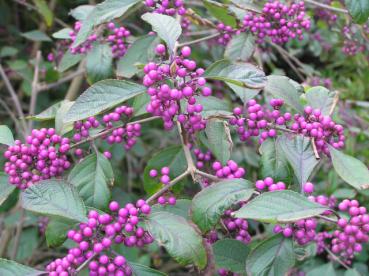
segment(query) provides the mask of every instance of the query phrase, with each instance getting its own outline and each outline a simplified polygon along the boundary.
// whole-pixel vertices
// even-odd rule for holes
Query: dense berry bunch
[[[320,8],[317,7],[314,12],[314,15],[316,18],[326,22],[330,24],[332,24],[336,22],[338,17],[336,13],[328,9],[324,9]],[[333,0],[322,0],[321,2],[329,6],[332,4]]]
[[[259,142],[261,143],[269,137],[273,138],[277,136],[277,130],[272,125],[286,125],[286,123],[290,121],[292,117],[290,113],[286,113],[282,114],[280,109],[284,103],[282,99],[273,99],[270,101],[270,105],[273,109],[272,111],[265,108],[252,99],[253,100],[248,101],[246,110],[241,109],[243,108],[238,107],[233,110],[234,118],[229,119],[230,124],[236,126],[237,132],[242,142],[248,139],[253,136],[259,136]]]
[[[323,115],[319,109],[314,109],[310,106],[306,106],[303,115],[297,114],[294,117],[294,122],[291,126],[292,130],[305,136],[310,137],[315,139],[315,143],[317,150],[322,152],[326,154],[329,154],[328,144],[332,146],[337,149],[340,149],[344,147],[345,138],[343,126],[335,123],[329,115]]]
[[[116,27],[114,23],[110,22],[107,26],[111,34],[108,35],[107,40],[110,43],[112,52],[114,58],[120,58],[124,56],[128,48],[127,39],[130,35],[131,34],[129,30],[122,26],[120,27]]]
[[[369,51],[369,49],[367,49],[367,39],[369,39],[369,26],[367,25],[363,25],[361,33],[360,30],[358,26],[353,24],[351,25],[347,25],[343,27],[344,42],[343,43],[342,51],[345,55],[350,56],[354,56],[359,53],[362,53],[366,51]],[[366,41],[365,39],[364,41],[361,35],[365,36]]]
[[[332,80],[329,78],[312,77],[307,81],[308,85],[313,86],[323,86],[327,88],[328,89],[332,89]]]
[[[90,35],[89,36],[85,42],[80,45],[76,47],[74,47],[72,46],[74,42],[76,39],[77,35],[80,30],[82,26],[82,24],[80,21],[76,21],[74,25],[74,29],[69,32],[69,34],[71,41],[69,48],[71,53],[74,54],[85,54],[92,49],[92,46],[93,42],[97,41],[98,36],[95,33]]]
[[[187,12],[184,6],[184,0],[145,0],[145,4],[146,6],[154,9],[154,12],[162,14],[170,15],[171,16],[176,14],[183,15]]]
[[[194,154],[196,159],[196,166],[198,169],[202,169],[204,168],[206,163],[212,161],[210,160],[214,159],[214,158],[210,150],[206,151],[205,153],[201,151],[202,150],[198,148],[194,148],[193,151]]]
[[[317,220],[313,218],[308,218],[310,219],[304,219],[300,220],[293,224],[288,225],[284,227],[280,226],[281,225],[276,225],[273,230],[276,233],[281,233],[286,237],[292,237],[296,240],[298,244],[303,245],[304,245],[314,240],[315,240],[316,236]]]
[[[222,23],[218,23],[220,24],[217,24],[216,29],[219,31],[220,35],[217,39],[217,42],[218,44],[226,46],[230,40],[231,40],[233,35],[241,34],[239,33],[242,31],[235,29],[234,29],[230,26],[228,26]]]
[[[215,161],[212,165],[213,170],[215,171],[215,175],[219,178],[226,178],[230,179],[237,178],[242,178],[245,174],[246,172],[244,168],[238,166],[236,162],[232,160],[228,160],[226,165],[224,166],[220,163],[222,162]]]
[[[266,188],[268,191],[272,191],[285,190],[286,188],[286,187],[285,183],[280,181],[275,183],[274,182],[273,178],[269,177],[267,177],[263,180],[257,180],[255,184],[256,188],[261,191],[265,190]]]
[[[304,2],[302,1],[291,4],[290,6],[286,5],[279,1],[267,2],[262,10],[262,14],[252,13],[247,14],[244,18],[243,23],[245,29],[250,31],[257,36],[257,42],[262,43],[266,37],[271,38],[272,42],[280,44],[286,43],[291,39],[296,39],[303,40],[303,31],[310,29],[310,20],[305,18],[305,9]]]
[[[170,172],[170,168],[168,167],[162,167],[160,171],[161,172],[160,181],[161,183],[165,185],[169,184],[170,180],[170,175],[169,177]],[[158,171],[156,169],[152,169],[151,171],[150,169],[149,176],[152,178],[157,178],[159,175]]]
[[[148,87],[147,92],[151,98],[151,102],[146,106],[147,111],[157,116],[161,116],[164,122],[164,129],[171,129],[174,125],[174,120],[177,115],[178,120],[190,134],[205,128],[206,123],[201,114],[203,106],[197,102],[195,96],[200,94],[208,97],[211,93],[211,89],[205,86],[206,81],[202,76],[204,72],[203,68],[198,68],[194,60],[186,59],[191,55],[191,50],[188,46],[181,48],[181,55],[174,58],[174,60],[170,65],[164,63],[158,64],[151,62],[144,66],[144,71],[145,75],[143,79],[143,84]],[[164,45],[159,44],[156,48],[156,54],[164,55],[166,51]],[[171,78],[175,83],[175,87],[170,87],[166,81]],[[182,111],[181,107],[181,100],[185,103]]]
[[[93,210],[88,213],[88,222],[79,224],[79,229],[75,230],[70,230],[66,236],[78,245],[73,248],[69,249],[68,254],[63,258],[57,259],[47,265],[46,269],[49,275],[73,275],[77,267],[87,260],[89,260],[89,275],[132,275],[132,270],[129,266],[124,256],[114,254],[110,249],[113,244],[123,244],[128,247],[136,246],[140,247],[153,242],[153,238],[139,225],[141,215],[149,215],[151,208],[144,200],[140,199],[135,205],[131,203],[126,204],[125,207],[120,208],[119,204],[113,201],[109,204],[110,214],[100,214]]]
[[[247,220],[238,218],[234,218],[231,216],[232,210],[226,210],[222,219],[223,225],[225,226],[227,231],[238,240],[246,244],[250,243],[251,241],[251,237],[248,231],[248,224]]]
[[[71,166],[70,162],[68,161],[67,154],[70,148],[70,143],[68,138],[64,138],[58,135],[53,128],[43,128],[39,130],[33,129],[31,135],[26,138],[26,143],[22,144],[20,140],[16,140],[14,146],[10,146],[3,156],[8,160],[5,164],[4,170],[9,176],[9,182],[21,189],[25,189],[38,181],[61,175],[66,170]]]

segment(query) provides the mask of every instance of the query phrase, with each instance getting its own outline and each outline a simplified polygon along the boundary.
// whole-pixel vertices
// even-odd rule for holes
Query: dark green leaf
[[[168,275],[157,270],[155,270],[151,268],[138,263],[129,262],[129,266],[132,268],[133,272],[133,276],[163,276]]]
[[[152,206],[152,212],[156,212],[165,211],[182,217],[186,219],[189,219],[189,211],[191,204],[191,200],[185,199],[181,199],[177,200],[175,205],[164,205],[156,204]]]
[[[10,146],[14,144],[14,138],[12,133],[8,126],[4,125],[0,125],[0,144],[4,144]]]
[[[127,100],[145,92],[145,87],[141,85],[132,82],[121,80],[116,80],[108,79],[96,83],[89,88],[79,97],[77,99],[66,115],[64,122],[71,122],[84,119],[109,109]]]
[[[59,72],[63,72],[67,70],[80,62],[84,56],[79,54],[71,54],[71,53],[68,49],[64,54],[58,66],[58,70]]]
[[[109,160],[106,159],[103,154],[99,153],[95,154],[91,154],[85,158],[73,168],[68,177],[68,181],[76,187],[81,197],[88,206],[94,207],[100,209],[106,209],[111,197],[109,186],[113,184],[114,178],[113,171]]]
[[[232,239],[223,239],[225,240],[220,240],[216,242],[213,246],[213,250],[214,254],[215,262],[218,268],[222,268],[226,269],[235,273],[245,273],[245,267],[247,255],[249,254],[249,248],[247,245],[240,241]]]
[[[211,96],[207,96],[209,97],[195,97],[197,103],[202,105],[203,107],[202,115],[206,118],[213,116],[222,115],[228,115],[232,114],[232,108],[229,102],[222,99],[222,100],[218,98]]]
[[[0,275],[5,276],[35,276],[44,274],[45,272],[37,270],[27,266],[25,266],[16,262],[9,260],[4,259],[0,259]]]
[[[191,211],[192,221],[196,223],[203,232],[208,231],[217,224],[219,220],[226,210],[230,208],[233,205],[240,201],[248,200],[252,195],[254,190],[252,185],[249,181],[242,179],[234,179],[230,180],[226,180],[213,184],[196,194],[192,202]]]
[[[345,0],[345,4],[351,15],[355,23],[363,24],[367,22],[369,15],[369,0]]]
[[[208,79],[212,79],[219,80],[231,83],[239,86],[251,88],[264,88],[266,82],[266,78],[264,72],[254,66],[250,64],[244,63],[232,63],[227,60],[221,60],[216,62],[209,66],[205,72],[204,77]]]
[[[49,37],[44,33],[38,30],[34,30],[24,33],[20,34],[27,39],[34,41],[39,41],[50,42],[52,41],[50,37]]]
[[[231,41],[227,44],[226,49],[224,54],[225,58],[229,59],[233,61],[247,61],[253,54],[255,46],[255,42],[254,37],[250,34],[245,33],[241,33],[241,34],[233,37]]]
[[[45,180],[39,182],[23,191],[22,190],[21,197],[22,207],[27,210],[48,216],[53,216],[80,221],[86,221],[86,207],[74,187],[61,180]]]
[[[68,100],[63,100],[60,105],[60,106],[56,112],[55,117],[55,129],[58,134],[62,135],[66,133],[67,133],[73,129],[73,122],[65,122],[64,120],[66,115],[72,106],[75,103]]]
[[[222,5],[221,3],[209,0],[204,0],[203,2],[205,7],[210,13],[213,16],[221,22],[228,26],[235,28],[237,25],[236,19],[231,15],[229,13],[226,6]]]
[[[173,17],[156,13],[147,13],[143,15],[142,14],[141,18],[152,26],[153,31],[157,33],[160,38],[164,40],[167,45],[170,52],[173,51],[175,44],[182,32],[181,24]]]
[[[52,105],[40,113],[36,115],[27,117],[27,119],[31,119],[37,121],[41,121],[54,120],[59,109],[63,101],[59,102],[58,102]]]
[[[231,83],[226,83],[236,94],[242,101],[244,103],[246,103],[251,99],[255,98],[256,96],[260,91],[260,89],[252,89],[238,86]]]
[[[327,263],[314,268],[305,275],[308,276],[320,276],[324,275],[335,276],[336,274],[335,270],[334,269],[333,264],[330,262]]]
[[[292,239],[285,238],[281,235],[275,235],[267,240],[263,241],[254,248],[249,255],[246,261],[246,269],[249,275],[277,276],[281,275],[285,275],[288,271],[295,263],[295,255],[294,253]]]
[[[102,44],[96,43],[98,44],[94,44],[92,51],[87,54],[86,61],[87,78],[89,83],[92,84],[98,81],[106,79],[112,76],[113,72],[112,66],[113,62],[113,58],[111,48],[108,44]]]
[[[15,190],[16,186],[9,183],[8,176],[4,173],[1,172],[0,175],[0,206],[1,206],[11,193]]]
[[[202,238],[188,221],[181,217],[168,212],[157,212],[151,214],[146,222],[147,229],[159,244],[164,246],[170,255],[181,264],[184,265],[194,264],[201,269],[205,267],[207,262],[207,257]]]
[[[48,222],[45,234],[46,239],[48,247],[58,247],[62,245],[65,241],[67,238],[67,231],[74,227],[76,221],[58,218],[50,218],[49,222]]]
[[[147,113],[146,108],[151,99],[150,95],[146,94],[148,93],[144,93],[135,97],[133,102],[132,107],[134,110],[134,116],[139,116]]]
[[[36,249],[38,245],[38,229],[36,228],[27,228],[22,230],[20,234],[19,246],[15,258],[16,261],[24,261],[30,258]],[[12,254],[14,246],[15,246],[15,235],[14,235],[11,240],[9,244],[7,252],[9,256]],[[1,269],[0,267],[0,271],[1,273]],[[0,275],[4,275],[2,274],[0,273]]]
[[[306,96],[307,104],[315,109],[320,109],[323,115],[329,115],[330,112],[334,102],[334,100],[336,96],[336,92],[332,91],[330,91],[327,89],[323,87],[317,86],[319,87],[313,87],[306,91]]]
[[[309,201],[305,196],[290,190],[265,192],[249,202],[239,210],[235,212],[235,217],[241,218],[259,220],[257,221],[272,223],[285,223],[294,222],[298,220],[313,217],[321,214],[328,209],[328,208],[316,203]]]
[[[126,78],[130,78],[136,74],[141,70],[135,65],[140,64],[145,64],[151,59],[154,52],[154,46],[157,40],[157,37],[153,35],[148,35],[139,38],[135,40],[131,47],[127,50],[126,54],[118,61],[117,66],[117,75]]]
[[[38,11],[43,17],[45,21],[47,26],[49,27],[52,25],[53,21],[53,13],[50,9],[46,1],[44,0],[33,0]]]
[[[346,182],[358,190],[363,189],[369,189],[369,174],[368,167],[363,163],[359,160],[351,156],[345,154],[335,149],[331,146],[329,146],[329,150],[332,157],[333,166],[338,175]]]

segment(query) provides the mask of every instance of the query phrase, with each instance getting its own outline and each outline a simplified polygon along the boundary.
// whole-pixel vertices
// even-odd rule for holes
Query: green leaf
[[[345,4],[347,8],[355,23],[362,24],[366,23],[368,19],[369,15],[369,0],[345,0]]]
[[[335,149],[331,146],[329,146],[329,150],[332,157],[333,166],[338,175],[346,182],[358,190],[363,189],[369,189],[369,174],[368,167],[363,163],[359,160],[351,156],[345,154],[340,151]]]
[[[82,23],[82,26],[74,42],[73,47],[76,47],[85,42],[88,37],[92,32],[93,28],[99,25],[110,21],[123,15],[133,6],[141,0],[105,0],[103,3],[97,4]]]
[[[253,54],[255,47],[255,41],[254,37],[250,34],[244,33],[239,34],[241,35],[234,36],[228,44],[227,44],[224,55],[227,59],[234,61],[247,61]]]
[[[165,211],[182,217],[188,220],[189,218],[189,212],[191,204],[191,200],[185,199],[181,199],[177,200],[175,205],[164,205],[156,204],[152,206],[152,212],[158,212]]]
[[[138,263],[129,262],[129,266],[132,268],[133,272],[133,276],[163,276],[168,275],[157,270],[155,270],[151,268]]]
[[[202,238],[188,221],[186,221],[183,217],[172,214],[168,212],[157,212],[151,214],[146,222],[147,229],[159,244],[165,247],[169,254],[177,261],[181,264],[184,265],[194,264],[201,269],[205,267],[207,262],[207,257]]]
[[[135,65],[140,64],[146,64],[153,56],[154,51],[154,47],[157,41],[157,37],[153,35],[147,35],[141,37],[134,41],[131,47],[127,51],[125,55],[118,61],[117,66],[117,75],[121,77],[130,78],[136,74],[141,70]]]
[[[18,53],[18,49],[14,47],[6,46],[5,46],[1,48],[0,52],[0,56],[1,58],[5,57],[9,57],[14,56]]]
[[[4,125],[0,125],[0,144],[4,144],[9,146],[14,145],[14,138],[12,133],[8,126]]]
[[[64,28],[52,34],[52,37],[56,39],[70,39],[70,35],[68,34],[73,30],[70,28]]]
[[[162,167],[166,166],[170,168],[170,178],[173,179],[177,176],[184,172],[187,168],[187,164],[186,160],[182,146],[171,146],[159,152],[152,157],[148,162],[145,168],[144,173],[144,188],[146,192],[150,195],[157,191],[163,186],[158,179],[151,178],[149,174],[150,170],[155,169],[160,171]]]
[[[27,266],[23,265],[11,260],[1,259],[0,260],[0,275],[5,276],[35,276],[45,274],[45,272],[37,270]]]
[[[234,204],[242,200],[243,201],[248,200],[252,195],[254,190],[252,185],[249,181],[242,179],[233,179],[231,180],[226,180],[213,184],[196,194],[192,201],[191,212],[192,221],[196,223],[203,232],[208,231],[217,224],[219,220],[226,210],[230,208]]]
[[[222,115],[231,115],[232,113],[232,107],[229,102],[224,100],[225,99],[220,99],[212,96],[204,97],[196,97],[195,95],[196,101],[196,103],[200,104],[203,106],[203,110],[201,113],[204,118],[209,118],[207,117]]]
[[[297,178],[300,185],[302,185],[307,182],[312,172],[319,162],[316,158],[313,151],[311,144],[310,139],[299,135],[295,136],[291,139],[285,135],[277,137],[277,147],[281,149],[289,162],[289,163],[293,169],[294,173]]]
[[[48,247],[58,247],[62,245],[65,241],[67,238],[67,231],[74,227],[76,221],[58,218],[51,218],[48,223],[47,226],[45,234],[46,239]]]
[[[246,259],[249,253],[249,247],[242,242],[234,239],[223,239],[225,240],[220,240],[216,242],[213,246],[213,250],[214,254],[215,262],[218,268],[222,268],[226,269],[235,273],[245,273],[245,269]]]
[[[131,82],[123,80],[116,80],[108,79],[96,83],[90,87],[80,96],[77,99],[66,115],[64,122],[71,122],[84,119],[97,114],[103,111],[107,110],[123,102],[145,92],[146,88],[144,86]]]
[[[63,100],[60,105],[60,106],[56,112],[55,117],[55,129],[58,134],[62,135],[67,133],[73,129],[73,123],[71,122],[64,122],[64,119],[66,115],[72,106],[73,106],[74,102],[72,101],[67,100]]]
[[[351,269],[346,270],[344,276],[361,276],[361,275],[355,268],[351,268]]]
[[[84,222],[87,220],[86,213],[86,207],[74,187],[61,180],[44,180],[28,188],[21,193],[21,202],[24,209],[48,216],[54,216],[79,221]]]
[[[77,64],[82,60],[84,56],[79,54],[72,54],[68,49],[64,54],[58,66],[58,70],[59,72],[63,72],[67,70]]]
[[[92,84],[98,81],[106,79],[113,75],[113,68],[112,70],[113,59],[112,52],[110,46],[106,44],[102,44],[96,43],[98,44],[94,44],[93,49],[87,55],[86,59],[86,63],[87,77],[89,84]]]
[[[254,66],[250,64],[244,63],[232,63],[228,60],[221,60],[216,62],[209,66],[205,72],[204,77],[208,79],[212,79],[219,80],[231,83],[242,87],[253,88],[264,88],[266,82],[266,78],[264,72]]]
[[[261,154],[261,160],[260,158],[261,168],[261,178],[272,177],[276,181],[282,181],[288,183],[290,179],[291,174],[289,165],[285,155],[281,148],[278,145],[276,139],[266,139],[262,144],[259,150]]]
[[[297,111],[301,113],[303,112],[303,107],[300,103],[300,97],[302,93],[303,89],[299,84],[285,76],[278,76],[272,75],[267,77],[267,82],[264,90],[268,93],[270,93],[273,97],[283,99],[286,104],[293,108]]]
[[[332,276],[336,275],[333,265],[331,262],[328,262],[328,263],[318,266],[314,268],[305,275],[308,276],[318,276],[327,275]]]
[[[135,97],[133,102],[132,107],[134,110],[134,116],[139,116],[147,113],[146,108],[147,104],[150,102],[151,98],[147,93],[144,93]]]
[[[4,173],[1,172],[0,175],[0,206],[2,205],[11,193],[15,190],[16,186],[9,183],[8,176]]]
[[[38,11],[43,17],[47,26],[49,27],[52,25],[53,21],[53,17],[54,17],[53,13],[50,9],[48,5],[45,0],[33,0]]]
[[[332,91],[330,91],[324,87],[319,86],[317,87],[313,87],[306,91],[306,96],[307,104],[315,109],[320,109],[323,115],[329,115],[331,109],[333,105],[335,97],[336,97],[336,92]]]
[[[238,86],[231,83],[226,83],[235,93],[242,101],[244,104],[248,102],[250,100],[256,97],[256,96],[260,91],[260,89],[252,89]]]
[[[112,168],[109,160],[105,158],[103,154],[98,153],[96,154],[91,154],[85,158],[73,168],[68,177],[68,181],[77,188],[81,197],[87,205],[103,210],[107,208],[111,195],[109,187],[113,184],[114,176]]]
[[[226,164],[226,163],[230,158],[232,150],[233,144],[229,128],[227,122],[213,119],[208,119],[206,126],[205,131],[207,139],[207,144],[214,155],[222,164]]]
[[[38,240],[39,232],[38,234],[38,229],[33,227],[34,228],[29,228],[23,229],[20,235],[19,245],[15,259],[16,261],[20,261],[22,262],[30,258],[35,250],[37,249],[39,241]],[[14,235],[11,240],[7,249],[7,252],[9,256],[12,254],[13,249],[15,245],[15,235]],[[0,273],[0,275],[4,275],[2,274]],[[0,271],[1,273],[1,268]]]
[[[276,235],[257,245],[251,252],[248,257],[246,261],[246,269],[249,275],[267,275],[269,276],[286,275],[288,271],[295,263],[295,255],[294,253],[292,239],[285,238],[281,235]]]
[[[77,20],[80,21],[84,21],[93,10],[96,7],[93,5],[81,5],[71,10],[69,14]]]
[[[227,8],[223,5],[217,2],[216,2],[209,0],[204,0],[203,2],[205,7],[210,13],[210,14],[223,23],[234,28],[238,25],[237,24],[236,20],[233,16],[229,14]]]
[[[168,50],[173,51],[175,44],[182,32],[181,24],[174,18],[170,16],[165,15],[156,13],[146,13],[140,17],[147,22],[152,26],[153,31],[157,33],[160,38],[164,40],[168,47]]]
[[[309,201],[305,196],[290,190],[265,192],[249,202],[240,209],[235,212],[235,217],[247,219],[252,219],[263,222],[274,223],[285,223],[294,222],[298,220],[313,217],[321,214],[328,209],[328,208],[316,203]]]
[[[50,42],[52,41],[50,37],[49,37],[44,33],[38,30],[32,30],[34,31],[25,32],[27,33],[22,33],[21,36],[25,37],[27,39],[34,41],[39,41]]]
[[[36,115],[27,117],[27,119],[31,119],[37,121],[43,121],[54,120],[56,116],[57,112],[60,108],[60,107],[63,102],[63,101],[59,102],[58,102],[52,105],[40,113]]]

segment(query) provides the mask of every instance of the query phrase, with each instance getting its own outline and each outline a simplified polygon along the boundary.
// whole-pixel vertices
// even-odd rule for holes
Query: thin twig
[[[41,59],[41,51],[37,51],[34,68],[34,75],[32,85],[31,99],[30,103],[29,114],[31,116],[33,116],[35,112],[37,102],[38,90],[39,70],[40,63]],[[33,124],[33,120],[31,120],[30,119],[28,128],[30,132]]]
[[[312,145],[314,154],[316,159],[319,160],[320,158],[316,145],[314,136],[311,140]]]
[[[16,93],[9,80],[1,64],[0,65],[0,73],[4,81],[6,87],[11,96],[12,100],[13,101],[18,114],[19,119],[20,119],[24,134],[25,133],[27,132],[27,125],[26,123],[24,114],[22,109],[21,104]]]
[[[335,223],[336,225],[337,221],[337,220],[321,215],[318,215],[317,217],[329,222]]]
[[[335,108],[338,103],[339,99],[339,93],[337,90],[331,107],[329,112],[329,116],[331,116],[333,113]]]
[[[185,46],[191,45],[205,41],[215,38],[221,35],[220,33],[217,33],[204,37],[194,40],[186,42],[185,42],[178,44],[178,48]]]
[[[331,257],[345,268],[348,270],[348,269],[352,269],[347,265],[337,256],[330,250],[325,246],[324,245],[324,249]]]
[[[332,6],[317,2],[313,0],[303,0],[308,3],[316,6],[319,7],[329,10],[343,13],[348,14],[349,14],[348,10],[339,8],[333,7]]]
[[[207,178],[214,181],[220,181],[221,179],[213,175],[207,173],[197,169],[195,170],[195,174],[197,174]]]
[[[80,69],[64,77],[53,83],[40,85],[38,87],[38,92],[41,92],[49,90],[57,87],[64,83],[69,81],[75,78],[76,77],[81,75],[85,73],[85,71],[84,69]]]
[[[190,173],[193,179],[194,181],[195,179],[195,175],[196,167],[192,158],[191,153],[186,142],[187,140],[186,134],[182,127],[181,123],[177,121],[177,126],[181,142],[182,146],[185,156],[187,162],[188,170]]]
[[[0,97],[0,104],[5,110],[9,115],[12,120],[15,124],[15,125],[20,131],[24,137],[25,139],[26,137],[26,133],[23,132],[22,127],[21,127],[19,122],[12,110],[9,108],[5,101],[3,101]]]
[[[89,258],[78,267],[75,272],[75,275],[79,275],[77,274],[93,259],[97,254],[97,253],[93,253],[95,254],[92,254],[90,258]]]

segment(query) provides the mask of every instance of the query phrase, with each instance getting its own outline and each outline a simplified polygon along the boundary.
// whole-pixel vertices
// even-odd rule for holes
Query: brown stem
[[[329,112],[329,116],[331,116],[333,113],[335,108],[338,103],[339,99],[339,93],[337,90],[331,107]]]
[[[345,268],[348,269],[349,269],[351,268],[347,265],[337,256],[330,250],[325,246],[324,245],[324,249],[333,259],[334,260],[336,261]]]
[[[315,138],[311,138],[311,141],[313,149],[314,154],[316,159],[319,160],[320,158],[316,145],[315,140]]]
[[[316,6],[319,7],[329,10],[343,13],[348,14],[349,14],[348,10],[339,8],[333,7],[332,6],[317,2],[313,0],[303,0],[308,3]]]
[[[215,38],[221,35],[220,33],[214,33],[216,34],[211,34],[211,35],[194,40],[186,42],[180,43],[177,48],[180,48],[186,46],[191,45],[205,41]]]
[[[66,100],[73,101],[77,98],[78,93],[84,79],[82,75],[79,75],[74,77],[70,85],[66,95],[65,98]],[[84,69],[85,63],[84,61],[81,61],[78,67],[78,70],[76,71],[82,70]]]
[[[38,90],[39,73],[39,69],[41,58],[41,51],[37,51],[34,68],[34,75],[32,85],[31,99],[30,103],[29,114],[31,116],[33,116],[35,112],[37,102]],[[28,126],[29,132],[31,131],[33,123],[33,120],[30,120]]]
[[[195,171],[195,174],[205,177],[213,181],[216,181],[217,182],[221,180],[221,179],[215,176],[199,170],[197,168]]]
[[[95,257],[96,257],[97,253],[94,253],[94,254],[79,266],[76,270],[74,274],[74,275],[78,275],[81,270],[86,266],[87,266],[90,261]]]
[[[64,77],[53,83],[40,85],[38,87],[38,92],[41,92],[49,90],[57,87],[64,83],[74,79],[76,77],[81,75],[85,73],[85,71],[84,69],[80,69]]]

